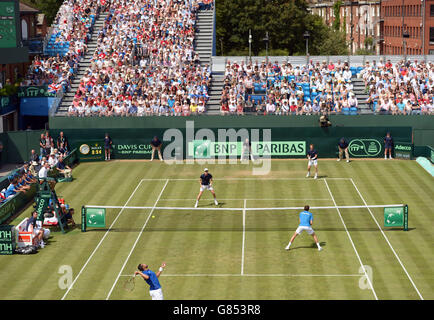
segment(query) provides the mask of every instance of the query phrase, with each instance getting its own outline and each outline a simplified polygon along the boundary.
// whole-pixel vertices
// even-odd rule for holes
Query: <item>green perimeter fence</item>
[[[233,129],[238,132],[244,128],[248,130],[249,134],[255,129],[259,129],[262,135],[264,129],[271,129],[271,141],[278,143],[273,145],[272,156],[277,157],[304,157],[308,143],[314,143],[319,152],[321,157],[335,157],[338,151],[337,146],[337,140],[343,136],[349,140],[363,140],[357,142],[359,147],[367,147],[365,155],[356,152],[357,145],[352,146],[354,151],[352,157],[380,157],[383,150],[383,140],[386,132],[390,131],[395,141],[414,144],[416,157],[421,150],[416,146],[434,145],[434,116],[409,116],[365,115],[353,116],[333,115],[329,117],[333,126],[326,128],[319,128],[319,116],[261,116],[249,115],[247,116],[202,116],[180,117],[128,117],[84,118],[50,117],[50,126],[52,133],[56,134],[63,130],[68,137],[70,144],[78,148],[84,144],[84,149],[95,152],[101,152],[101,145],[104,133],[108,132],[113,141],[113,158],[122,159],[128,158],[145,159],[150,158],[151,150],[149,142],[155,134],[161,139],[168,129],[178,129],[185,140],[189,140],[193,147],[184,141],[182,152],[184,158],[189,156],[196,151],[194,145],[199,143],[195,137],[201,129],[210,129],[218,141],[218,129]],[[194,129],[193,137],[187,135],[187,121],[193,123]],[[221,145],[212,144],[211,154],[215,155]],[[282,148],[289,151],[292,147],[292,152],[281,152]],[[164,146],[169,145],[170,141],[163,141]],[[297,148],[300,144],[304,144],[302,148]]]
[[[412,139],[412,127],[395,127],[391,129],[384,127],[329,127],[325,128],[315,127],[303,127],[295,128],[287,127],[259,128],[251,127],[247,129],[235,129],[215,128],[190,130],[185,128],[173,129],[169,131],[165,128],[118,129],[67,129],[63,130],[67,137],[71,146],[78,149],[78,153],[81,160],[104,160],[104,152],[103,141],[105,133],[109,133],[112,140],[112,159],[150,159],[152,150],[149,143],[155,135],[163,141],[163,148],[172,148],[171,156],[174,157],[176,153],[180,158],[206,158],[222,156],[241,156],[241,143],[243,135],[247,135],[252,142],[253,153],[259,155],[267,153],[273,158],[304,158],[311,143],[315,145],[321,158],[335,158],[338,153],[338,142],[341,137],[345,137],[349,143],[349,150],[352,157],[361,157],[372,158],[384,156],[384,137],[389,130],[395,140],[400,142],[411,143]],[[271,135],[271,142],[260,142],[266,140],[266,132],[268,128]],[[230,143],[228,136],[235,137],[238,142]],[[168,138],[163,140],[165,133]],[[253,138],[257,134],[257,139]]]

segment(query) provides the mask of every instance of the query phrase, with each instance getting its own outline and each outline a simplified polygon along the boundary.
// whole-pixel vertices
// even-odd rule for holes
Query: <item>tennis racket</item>
[[[133,276],[127,278],[129,279],[125,280],[124,284],[124,288],[125,290],[130,292],[134,290],[135,286],[135,275]]]

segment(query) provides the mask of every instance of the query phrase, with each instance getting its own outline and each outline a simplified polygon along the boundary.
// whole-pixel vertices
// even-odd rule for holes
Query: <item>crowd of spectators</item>
[[[197,9],[202,10],[209,10],[213,9],[214,5],[214,0],[199,0],[195,6],[197,6]]]
[[[209,96],[208,92],[211,80],[211,70],[209,65],[201,66],[198,53],[194,49],[194,44],[197,10],[213,9],[214,0],[64,0],[53,24],[49,44],[62,48],[67,47],[66,51],[48,56],[36,56],[21,85],[48,85],[51,92],[58,91],[62,87],[67,92],[81,59],[87,50],[87,43],[93,31],[94,22],[101,11],[108,12],[103,28],[98,34],[97,48],[68,109],[68,116],[135,116],[166,115],[185,116],[204,113]],[[220,102],[221,114],[243,114],[247,113],[284,115],[289,114],[301,115],[320,114],[357,114],[359,107],[351,79],[356,75],[347,62],[311,62],[301,66],[293,66],[289,61],[282,64],[264,61],[260,62],[227,61],[223,89]],[[430,114],[434,113],[433,94],[434,80],[433,76],[434,66],[433,62],[401,61],[395,64],[381,60],[368,62],[356,72],[364,80],[368,97],[366,101],[374,112],[389,114]]]
[[[106,19],[102,30],[98,36],[97,48],[75,95],[72,103],[68,110],[68,116],[134,116],[157,115],[181,115],[200,114],[204,112],[206,103],[209,98],[208,91],[211,79],[211,71],[209,66],[200,66],[199,56],[194,50],[196,15],[199,5],[195,0],[167,0],[163,1],[143,0],[111,0],[108,4],[109,14]]]
[[[19,169],[8,177],[9,183],[8,187],[4,189],[0,192],[0,204],[2,204],[19,192],[27,192],[33,183],[37,182],[37,179],[47,178],[49,170],[56,169],[58,173],[66,177],[70,177],[71,172],[71,168],[66,165],[63,160],[69,153],[69,148],[68,141],[63,132],[59,132],[59,136],[55,141],[50,135],[48,131],[42,134],[39,142],[40,146],[40,155],[33,149],[31,150],[30,159]]]
[[[48,85],[53,92],[59,90],[61,86],[65,92],[69,87],[72,79],[78,66],[79,56],[68,53],[62,57],[58,55],[54,57],[46,56],[36,56],[29,68],[26,77],[21,84],[23,86],[39,86]]]
[[[431,62],[426,63],[423,61],[401,61],[393,65],[389,59],[385,63],[381,58],[378,64],[375,60],[371,62],[367,61],[360,75],[363,79],[369,96],[367,100],[372,110],[377,113],[394,114],[434,114],[434,104],[433,100],[434,86],[434,64]]]
[[[46,56],[36,56],[29,68],[25,78],[20,85],[25,86],[34,86],[49,85],[51,92],[58,91],[62,86],[64,91],[68,90],[72,79],[77,69],[78,63],[87,51],[87,44],[91,37],[94,23],[100,12],[102,5],[101,1],[85,0],[64,0],[57,14],[50,30],[49,39],[45,49]]]
[[[336,65],[332,62],[312,62],[303,66],[294,66],[288,62],[282,64],[262,61],[263,62],[248,63],[227,61],[222,96],[220,101],[222,114],[237,114],[241,115],[247,112],[261,114],[306,114],[339,113],[345,110],[357,110],[358,103],[354,93],[351,79],[352,75],[348,63],[339,61]]]

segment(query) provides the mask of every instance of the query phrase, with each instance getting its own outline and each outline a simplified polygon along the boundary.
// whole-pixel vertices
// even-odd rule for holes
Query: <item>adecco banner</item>
[[[355,139],[350,139],[348,149],[351,156],[359,158],[360,157],[378,157],[383,150],[383,145],[380,141],[376,139],[362,138]]]
[[[401,142],[395,142],[394,146],[394,150],[395,158],[405,159],[410,160],[413,158],[413,144],[409,143]]]
[[[188,156],[196,158],[207,158],[223,156],[240,156],[242,152],[242,142],[213,142],[209,140],[195,140],[188,144]],[[252,154],[262,156],[262,155],[279,156],[306,156],[306,141],[273,141],[271,142],[251,142]]]

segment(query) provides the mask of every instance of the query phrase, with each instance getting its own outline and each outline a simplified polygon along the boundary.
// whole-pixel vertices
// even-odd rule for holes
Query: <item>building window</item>
[[[24,19],[22,19],[21,22],[21,35],[23,40],[27,40],[28,38],[28,25],[26,20]]]
[[[430,30],[429,38],[430,44],[433,43],[434,45],[434,27],[431,27]]]
[[[6,76],[6,72],[4,71],[0,71],[0,83],[3,87],[5,84]]]
[[[434,15],[434,5],[430,5],[430,16],[433,17]]]

